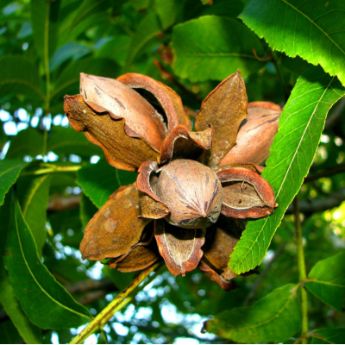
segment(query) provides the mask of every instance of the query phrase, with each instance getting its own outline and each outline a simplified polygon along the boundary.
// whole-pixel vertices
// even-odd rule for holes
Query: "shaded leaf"
[[[89,157],[93,155],[99,155],[101,151],[94,145],[90,144],[90,143],[82,134],[76,133],[73,129],[68,127],[64,127],[54,126],[50,132],[48,137],[47,150],[52,151],[58,155],[63,155],[76,154],[82,157]]]
[[[274,290],[270,293],[250,306],[234,308],[217,315],[206,324],[206,329],[222,337],[238,343],[274,343],[283,342],[294,336],[300,330],[300,315],[299,304],[297,296],[297,289],[293,284],[288,284]]]
[[[128,51],[127,59],[127,66],[133,62],[136,57],[149,41],[151,41],[160,31],[160,27],[156,13],[154,11],[150,11],[140,22],[136,27],[136,31],[132,38]]]
[[[37,250],[30,229],[25,222],[23,215],[18,203],[15,202],[12,217],[12,226],[8,241],[8,254],[5,260],[6,267],[9,273],[10,282],[23,310],[32,322],[42,328],[48,328],[57,329],[75,327],[88,321],[87,310],[75,301],[71,295],[56,280],[40,260],[37,254]]]
[[[61,97],[65,94],[74,94],[79,92],[79,85],[80,73],[86,73],[100,75],[105,75],[110,74],[115,76],[117,74],[118,66],[111,59],[107,58],[93,58],[88,57],[70,62],[62,71],[53,82],[53,85],[51,98],[55,101],[61,103]]]
[[[27,128],[11,138],[10,145],[9,149],[6,156],[8,158],[21,158],[25,156],[25,155],[29,155],[33,157],[43,153],[44,145],[44,139],[43,132],[35,128]]]
[[[47,235],[46,226],[46,215],[48,204],[50,181],[50,175],[44,175],[33,178],[26,178],[26,177],[19,181],[19,191],[21,198],[21,204],[24,218],[32,232],[37,248],[40,253],[45,241]]]
[[[230,266],[238,274],[246,272],[260,264],[270,244],[272,238],[286,210],[299,190],[308,172],[314,157],[324,125],[326,116],[332,105],[345,94],[345,91],[335,79],[324,75],[313,74],[312,70],[309,74],[299,78],[282,113],[277,134],[274,139],[266,165],[262,176],[270,183],[274,190],[277,202],[279,206],[270,217],[250,223],[242,235],[231,257]]]
[[[44,97],[43,91],[40,87],[40,81],[37,68],[31,61],[31,60],[23,56],[4,56],[0,58],[0,63],[1,67],[0,72],[0,91],[8,93],[13,89],[17,94],[34,94],[37,98],[42,100]]]
[[[0,284],[0,288],[1,292],[0,297],[0,302],[6,313],[11,320],[20,335],[25,342],[31,344],[29,343],[39,344],[43,342],[39,338],[38,333],[34,326],[30,322],[25,315],[18,304],[14,294],[12,286],[9,283],[7,277],[2,277]],[[1,333],[1,338],[4,342],[3,333]]]
[[[56,26],[58,19],[59,5],[58,1],[50,2],[52,1],[31,0],[31,20],[33,32],[33,37],[35,45],[35,50],[40,58],[43,65],[45,65],[45,69],[50,67],[47,65],[49,57],[54,49],[56,42]]]
[[[122,185],[127,185],[133,183],[136,177],[135,173],[125,171],[117,170],[112,167],[104,161],[101,161],[96,164],[91,164],[80,169],[77,174],[77,183],[82,189],[86,196],[88,196],[95,206],[99,208],[107,201],[109,197],[116,189]]]
[[[176,74],[183,78],[187,78],[193,82],[209,80],[221,80],[237,70],[240,70],[243,75],[246,76],[260,68],[262,64],[254,55],[253,50],[259,55],[263,53],[262,47],[258,38],[240,22],[236,19],[228,18],[217,16],[204,16],[178,25],[174,27],[172,41],[175,57],[173,66]]]
[[[308,291],[310,292],[322,301],[332,306],[340,311],[345,310],[345,270],[344,266],[345,260],[345,251],[320,261],[312,268],[308,276],[308,280],[305,285]]]
[[[15,183],[19,176],[22,170],[27,164],[27,163],[17,160],[4,160],[0,161],[0,206],[4,203],[4,199],[6,194],[9,190],[11,186]]]
[[[310,336],[312,340],[311,343],[314,344],[343,344],[345,339],[345,328],[319,328],[321,329],[316,329],[311,332]]]
[[[345,9],[345,3],[341,0],[334,0],[330,2],[326,2],[323,0],[317,0],[310,2],[303,2],[296,0],[252,0],[245,8],[240,17],[248,27],[255,31],[260,37],[265,39],[272,48],[281,51],[292,57],[298,55],[315,65],[320,64],[327,73],[337,76],[345,86],[345,47],[344,24],[343,16]]]
[[[184,3],[183,1],[175,0],[154,0],[154,9],[159,19],[161,25],[164,30],[168,28],[176,22],[182,14],[183,7]]]

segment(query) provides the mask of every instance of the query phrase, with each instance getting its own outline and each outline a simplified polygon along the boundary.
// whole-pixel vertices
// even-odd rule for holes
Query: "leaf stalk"
[[[91,335],[96,331],[104,326],[114,315],[114,314],[122,309],[131,301],[133,297],[131,295],[136,289],[150,274],[158,268],[160,264],[158,263],[143,271],[137,276],[127,288],[120,293],[98,314],[95,317],[80,333],[71,340],[70,344],[81,344],[85,339]]]

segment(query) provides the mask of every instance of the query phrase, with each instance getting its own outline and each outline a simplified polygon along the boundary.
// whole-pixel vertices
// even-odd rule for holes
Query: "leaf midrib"
[[[332,39],[327,32],[322,29],[315,21],[303,12],[286,0],[280,0],[292,9],[301,15],[308,21],[325,36],[345,57],[345,52],[337,43],[337,42]]]

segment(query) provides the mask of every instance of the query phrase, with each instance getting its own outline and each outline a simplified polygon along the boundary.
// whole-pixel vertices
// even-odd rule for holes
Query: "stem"
[[[81,167],[81,165],[63,166],[52,165],[48,165],[44,167],[33,171],[28,171],[23,173],[22,175],[28,176],[37,175],[41,175],[53,173],[64,172],[74,172],[78,171]]]
[[[299,206],[299,202],[297,196],[294,201],[294,208],[295,230],[295,234],[297,250],[297,254],[299,277],[299,281],[301,289],[300,288],[301,294],[301,335],[300,339],[303,344],[307,343],[308,325],[308,300],[307,293],[305,289],[304,284],[307,278],[304,252],[303,243],[302,230],[300,218]]]
[[[85,339],[91,335],[97,330],[104,326],[113,316],[117,312],[123,308],[134,298],[130,296],[135,289],[159,266],[159,262],[143,271],[133,280],[129,287],[128,287],[116,296],[89,324],[75,337],[71,340],[70,344],[78,344],[82,343]]]
[[[47,13],[45,13],[44,31],[43,54],[43,65],[45,77],[46,91],[44,102],[44,107],[43,112],[44,110],[43,118],[49,118],[50,114],[50,91],[51,87],[49,61],[49,44],[50,14],[51,6],[49,1],[47,7]],[[48,133],[49,129],[44,126],[43,142],[43,146],[42,153],[44,157],[47,153]]]

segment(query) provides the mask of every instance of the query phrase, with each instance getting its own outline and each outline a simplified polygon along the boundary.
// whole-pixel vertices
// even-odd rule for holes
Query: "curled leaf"
[[[85,230],[84,236],[80,245],[80,249],[84,258],[95,260],[101,260],[107,258],[115,258],[123,255],[127,255],[135,245],[137,245],[141,238],[145,227],[150,221],[139,217],[139,194],[134,185],[130,185],[121,188],[111,195],[109,199],[93,217],[88,224]]]
[[[241,122],[246,118],[247,112],[247,96],[244,82],[238,71],[224,80],[207,96],[203,102],[199,113],[196,119],[196,129],[200,131],[211,127],[214,132],[212,140],[211,156],[208,164],[213,167],[218,165],[221,160],[225,155],[236,143],[236,138]]]
[[[170,272],[174,275],[184,275],[188,272],[194,270],[198,265],[203,254],[202,247],[205,241],[204,233],[200,230],[187,230],[173,226],[163,221],[155,221],[155,230],[154,232],[159,251],[165,262]]]
[[[274,194],[272,189],[268,182],[255,172],[244,168],[237,167],[221,170],[217,174],[222,183],[223,191],[223,195],[222,214],[228,217],[243,219],[246,218],[258,218],[266,216],[272,213],[273,210],[276,206]]]
[[[116,120],[124,118],[125,122],[124,130],[128,136],[142,139],[156,150],[159,150],[161,144],[166,132],[162,116],[142,97],[135,91],[126,85],[115,79],[94,76],[81,73],[80,79],[80,92],[83,97],[85,102],[95,111],[101,113],[108,112],[112,118]]]
[[[124,120],[114,120],[107,114],[97,114],[84,102],[81,95],[65,96],[64,105],[64,110],[67,115],[71,125],[75,130],[84,132],[87,139],[93,143],[101,147],[104,152],[109,164],[117,168],[131,171],[137,169],[143,161],[150,160],[155,160],[157,156],[157,152],[153,150],[150,146],[143,141],[136,138],[129,137],[124,131]]]
[[[136,73],[127,73],[117,78],[121,83],[125,84],[139,93],[145,98],[154,106],[154,102],[161,109],[160,113],[166,117],[168,130],[170,131],[178,125],[181,124],[187,126],[187,129],[191,127],[190,121],[186,115],[183,106],[180,96],[172,89],[166,85],[147,76]]]
[[[178,158],[197,158],[202,154],[204,150],[209,150],[211,147],[212,133],[212,129],[208,128],[205,130],[198,132],[190,131],[185,127],[180,125],[174,128],[168,135],[163,142],[161,149],[160,158],[160,164],[165,163],[173,159]]]
[[[252,102],[248,104],[248,115],[246,123],[239,130],[237,137],[236,144],[224,157],[221,161],[219,165],[235,165],[249,163],[260,164],[266,160],[269,154],[269,150],[275,135],[278,129],[278,123],[281,111],[280,106],[270,102]]]

